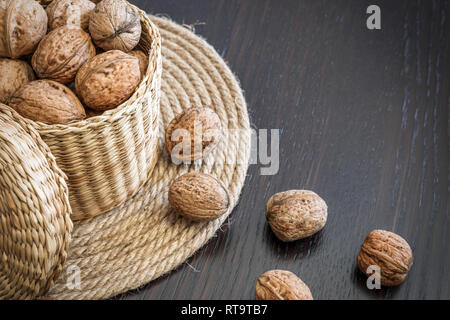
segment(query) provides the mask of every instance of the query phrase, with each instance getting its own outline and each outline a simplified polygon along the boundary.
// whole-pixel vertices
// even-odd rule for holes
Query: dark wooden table
[[[350,1],[208,0],[131,0],[149,13],[167,15],[177,22],[186,24],[205,23],[196,27],[196,33],[207,39],[229,64],[241,82],[248,104],[251,121],[255,128],[280,129],[280,171],[274,176],[261,176],[259,165],[251,165],[239,203],[225,227],[208,244],[178,269],[138,290],[122,295],[122,299],[253,299],[256,276],[270,269],[278,268],[292,270],[307,283],[316,299],[450,299],[450,250],[449,171],[450,1],[376,1],[354,0]],[[299,188],[314,190],[328,202],[329,215],[326,227],[315,236],[289,244],[282,243],[275,238],[265,220],[264,207],[268,198],[276,192]],[[394,231],[407,239],[414,251],[414,264],[406,281],[396,288],[369,291],[365,286],[365,278],[356,269],[356,255],[367,233],[378,228]],[[368,30],[366,9],[371,3],[381,7],[381,30]]]

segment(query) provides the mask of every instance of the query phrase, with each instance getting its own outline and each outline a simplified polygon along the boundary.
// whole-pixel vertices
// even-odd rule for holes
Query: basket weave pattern
[[[67,186],[64,182],[64,174],[58,167],[46,144],[39,138],[39,134],[32,128],[26,126],[16,113],[0,103],[0,214],[0,297],[4,299],[31,299],[41,295],[47,291],[61,272],[67,256],[67,250],[72,230]]]
[[[63,125],[50,125],[23,119],[35,128],[49,147],[56,159],[58,165],[68,177],[69,197],[72,210],[72,220],[78,220],[93,217],[116,207],[134,195],[147,180],[153,168],[152,164],[156,150],[162,65],[161,54],[161,41],[159,31],[143,11],[127,3],[137,11],[141,17],[142,35],[137,48],[149,54],[149,67],[144,77],[135,92],[126,102],[114,109],[106,111],[102,115]],[[41,1],[41,3],[47,4],[51,1]]]

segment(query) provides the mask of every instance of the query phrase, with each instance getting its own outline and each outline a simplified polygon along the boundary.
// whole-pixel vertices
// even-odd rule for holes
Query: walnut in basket
[[[149,59],[148,57],[143,51],[139,50],[134,50],[130,52],[129,53],[129,54],[139,59],[139,64],[141,73],[141,77],[143,78],[148,68],[149,63]]]
[[[27,83],[15,92],[9,101],[9,105],[21,115],[26,118],[48,124],[64,124],[76,120],[80,120],[84,119],[86,115],[83,106],[73,92],[65,86],[57,82],[49,80],[37,80]]]
[[[0,2],[0,56],[5,57],[16,58],[27,55],[32,54],[39,42],[45,35],[47,31],[47,15],[43,7],[37,1],[31,0],[4,0]]]
[[[35,76],[31,67],[27,62],[21,60],[4,58],[0,58],[0,103],[6,103],[14,92],[26,83],[31,81],[35,79]]]
[[[90,16],[89,29],[91,35],[96,45],[100,47],[106,51],[115,49],[127,52],[131,51],[139,42],[141,35],[141,26],[139,14],[130,6],[120,0],[103,0],[97,4]]]
[[[80,28],[73,26],[62,26],[52,31],[42,39],[32,58],[32,65],[36,73],[39,78],[53,80],[65,84],[73,81],[80,67],[88,60],[96,55],[96,50],[89,35]]]
[[[89,25],[89,16],[92,11],[95,7],[95,5],[92,1],[88,0],[54,0],[47,6],[46,10],[48,18],[48,26],[49,30],[53,30],[59,27],[66,25],[72,25],[77,26],[81,28],[85,31],[88,31]]]
[[[87,107],[99,111],[113,109],[128,99],[133,93],[139,84],[141,77],[138,59],[130,55],[118,50],[111,50],[96,56],[91,59],[82,66],[78,72],[75,81],[75,85],[76,93]]]

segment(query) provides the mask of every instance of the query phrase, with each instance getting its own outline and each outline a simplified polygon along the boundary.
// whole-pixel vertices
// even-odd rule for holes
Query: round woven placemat
[[[227,217],[236,203],[245,180],[250,154],[250,127],[246,105],[238,82],[224,61],[208,43],[184,27],[163,18],[150,17],[159,28],[162,36],[163,74],[162,78],[161,115],[159,126],[159,158],[151,177],[144,187],[136,195],[121,206],[95,218],[75,223],[65,269],[44,299],[97,299],[108,298],[143,285],[175,268],[192,255],[212,237]],[[222,122],[224,137],[217,149],[200,164],[176,166],[171,163],[164,144],[164,131],[170,121],[184,109],[198,106],[209,107],[215,110]],[[217,220],[207,223],[194,223],[178,216],[168,207],[167,194],[171,181],[178,176],[189,171],[199,171],[212,174],[222,180],[230,191],[232,202],[229,212]],[[80,280],[78,287],[76,280],[79,272]]]

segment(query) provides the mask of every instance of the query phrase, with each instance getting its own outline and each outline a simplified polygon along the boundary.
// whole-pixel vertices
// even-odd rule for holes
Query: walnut
[[[200,159],[215,149],[222,137],[222,128],[220,120],[216,113],[211,108],[196,108],[198,107],[185,110],[171,121],[166,130],[165,139],[167,150],[171,156],[172,160],[188,162]]]
[[[50,3],[46,9],[47,14],[48,18],[48,26],[49,30],[53,30],[59,27],[66,25],[73,25],[81,28],[85,31],[88,31],[89,27],[89,16],[95,7],[95,5],[92,1],[86,0],[55,0]]]
[[[126,52],[131,51],[139,42],[141,35],[141,24],[139,14],[130,6],[120,0],[103,0],[97,4],[90,17],[89,27],[90,33],[96,45],[107,51],[116,49]]]
[[[281,240],[287,242],[305,238],[314,234],[323,228],[327,219],[327,206],[324,200],[315,193],[311,191],[303,190],[292,190],[281,192],[274,195],[269,199],[266,205],[266,217],[273,232]]]
[[[129,54],[139,59],[139,63],[141,74],[141,78],[145,78],[144,77],[147,71],[149,63],[149,60],[148,55],[146,55],[143,51],[139,50],[132,50],[134,51],[130,51]]]
[[[225,186],[221,181],[210,175],[197,172],[192,172],[183,175],[174,180],[169,189],[168,198],[171,207],[179,214],[193,221],[208,221],[216,219],[228,211],[230,204],[230,196]]]
[[[310,290],[306,284],[292,272],[283,270],[273,270],[263,273],[257,280],[255,290],[255,296],[256,300],[313,300]]]
[[[403,282],[406,277],[408,272],[412,265],[413,261],[413,254],[411,248],[405,239],[394,233],[382,230],[375,230],[369,233],[361,247],[360,251],[357,258],[357,263],[359,268],[364,274],[371,275],[368,271],[368,266],[378,266],[380,269],[380,281],[382,286],[394,286]]]
[[[80,28],[73,26],[62,26],[52,31],[46,36],[42,40],[39,45],[32,58],[32,65],[36,73],[39,78],[53,80],[65,84],[73,81],[79,69],[82,65],[96,54],[96,50],[89,35]]]
[[[49,80],[36,80],[26,84],[16,91],[9,101],[9,105],[24,117],[32,120],[49,124],[64,124],[71,121],[80,120],[85,118],[85,111],[82,105],[74,94],[65,86],[57,82]]]
[[[47,16],[44,9],[37,1],[31,0],[4,0],[0,2],[0,56],[5,57],[16,58],[27,55],[32,54],[39,42],[45,35],[47,31]]]
[[[26,83],[36,79],[32,69],[30,65],[24,61],[20,60],[4,58],[0,58],[0,103],[6,103],[14,92]]]
[[[93,57],[80,68],[75,80],[75,87],[78,95],[87,107],[100,111],[112,109],[116,107],[128,99],[134,92],[140,81],[140,76],[139,63],[138,59],[118,50],[112,50]]]

